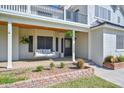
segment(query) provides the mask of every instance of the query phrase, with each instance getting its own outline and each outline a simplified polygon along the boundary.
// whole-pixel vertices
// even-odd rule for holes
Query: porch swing
[[[51,50],[54,50],[52,48],[53,42],[53,38],[51,37],[42,36],[38,36],[37,39],[38,40],[37,44],[37,48],[34,53],[34,57],[37,58],[56,58],[57,56],[56,52]]]
[[[34,56],[36,58],[40,58],[38,57],[43,58],[56,58],[57,57],[56,52],[52,51],[50,50],[52,49],[37,49],[36,51],[35,49]]]

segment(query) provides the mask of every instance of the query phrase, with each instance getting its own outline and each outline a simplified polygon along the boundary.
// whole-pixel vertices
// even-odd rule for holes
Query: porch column
[[[8,69],[12,68],[12,23],[10,22],[8,22],[8,60],[7,67]]]
[[[72,39],[72,61],[75,62],[75,30],[73,30]]]

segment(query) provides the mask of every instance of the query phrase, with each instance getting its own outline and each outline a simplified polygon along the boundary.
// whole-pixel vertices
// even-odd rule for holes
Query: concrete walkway
[[[106,80],[118,85],[121,87],[124,87],[124,69],[112,70],[101,67],[90,61],[88,61],[88,64],[95,69],[95,73],[97,77],[98,76]]]

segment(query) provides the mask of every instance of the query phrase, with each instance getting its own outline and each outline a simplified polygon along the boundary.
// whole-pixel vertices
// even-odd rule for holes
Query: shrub
[[[119,62],[124,62],[124,56],[120,55],[118,58]]]
[[[54,69],[55,68],[55,64],[53,63],[54,62],[50,63],[50,69]]]
[[[111,58],[114,56],[109,55],[111,56],[107,56],[104,61],[107,62],[111,62]]]
[[[44,67],[42,66],[37,66],[36,69],[37,72],[42,71],[43,71]]]
[[[111,55],[106,57],[104,62],[108,62],[113,63],[118,62],[118,57],[112,56]]]
[[[82,59],[78,59],[77,63],[77,67],[80,69],[83,69],[85,66],[84,67],[85,61]]]
[[[118,57],[113,56],[110,60],[111,60],[111,64],[112,63],[118,62]]]
[[[61,61],[60,67],[63,68],[65,67],[65,64],[62,62]]]

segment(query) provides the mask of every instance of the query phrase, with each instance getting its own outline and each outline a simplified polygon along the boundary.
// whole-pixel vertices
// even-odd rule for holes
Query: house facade
[[[117,55],[124,54],[124,6],[108,5],[65,5],[60,6],[50,5],[0,5],[0,62],[8,61],[7,62],[7,66],[8,68],[12,68],[12,61],[17,60],[24,60],[37,58],[35,56],[35,52],[38,50],[43,50],[55,53],[56,57],[61,58],[69,56],[72,56],[72,59],[74,62],[76,57],[85,58],[91,60],[95,62],[99,65],[102,65],[105,57],[109,55]],[[71,37],[68,37],[66,34],[71,31]],[[28,40],[28,43],[25,43],[26,40]]]

